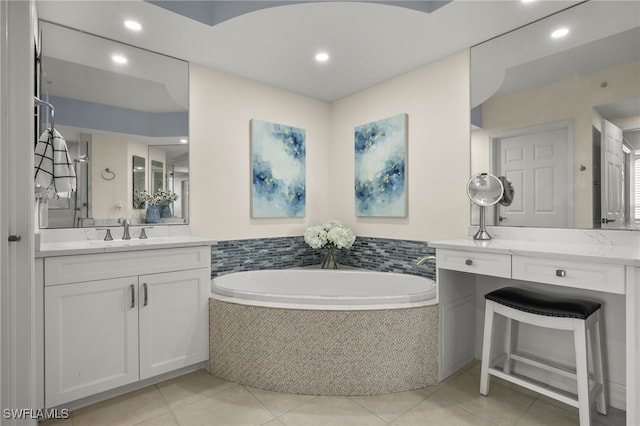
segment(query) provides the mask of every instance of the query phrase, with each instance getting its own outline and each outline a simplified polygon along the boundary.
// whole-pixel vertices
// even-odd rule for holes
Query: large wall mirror
[[[510,179],[515,189],[513,203],[508,207],[499,206],[487,217],[491,224],[505,226],[530,226],[560,228],[599,228],[640,230],[640,2],[616,1],[588,1],[471,48],[471,89],[472,125],[471,136],[472,174],[487,172]],[[565,28],[569,32],[565,36],[551,37],[552,32]],[[472,212],[472,223],[477,223],[476,212]]]
[[[51,196],[46,202],[46,218],[43,225],[52,228],[85,227],[115,225],[119,217],[129,217],[133,223],[144,222],[145,208],[134,197],[135,189],[152,195],[159,190],[168,191],[178,196],[171,204],[170,215],[159,220],[166,224],[188,223],[189,151],[188,146],[188,66],[186,62],[50,23],[40,22],[42,42],[40,97],[55,107],[54,126],[65,138],[77,175],[77,191],[68,200]],[[51,118],[43,109],[40,117],[41,131],[51,126]]]

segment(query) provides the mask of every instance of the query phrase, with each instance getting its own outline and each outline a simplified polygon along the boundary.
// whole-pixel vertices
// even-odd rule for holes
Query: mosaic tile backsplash
[[[322,249],[313,249],[306,244],[302,236],[286,237],[220,241],[212,247],[212,278],[226,273],[266,269],[282,269],[307,266],[320,265],[325,253]],[[422,266],[417,266],[416,262],[424,256],[435,255],[435,248],[428,248],[428,242],[367,237],[358,236],[352,248],[337,250],[338,264],[346,266],[384,272],[397,272],[428,277],[435,280],[435,261]]]

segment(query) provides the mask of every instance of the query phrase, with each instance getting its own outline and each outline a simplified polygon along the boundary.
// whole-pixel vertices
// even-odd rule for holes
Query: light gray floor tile
[[[137,424],[136,426],[180,426],[172,413],[167,414],[153,418]]]
[[[274,418],[260,424],[259,426],[284,426],[284,425],[278,418]]]
[[[207,425],[238,426],[242,425],[253,426],[266,422],[274,417],[252,394],[241,386],[236,386],[217,392],[193,403],[172,409],[180,425]]]
[[[78,410],[72,413],[73,426],[96,425],[107,425],[111,426],[120,425],[134,425],[150,419],[164,415],[169,413],[169,407],[155,385],[101,402],[92,405]]]
[[[72,418],[71,416],[66,419],[52,419],[44,421],[39,422],[39,426],[73,426]]]
[[[387,423],[379,418],[359,404],[346,397],[335,397],[321,396],[281,416],[280,420],[287,426],[371,426],[384,425]]]
[[[390,425],[401,426],[455,426],[459,425],[490,426],[559,426],[578,425],[577,409],[493,377],[489,396],[479,395],[479,362],[469,366],[439,385],[415,391],[375,396],[355,397],[336,397],[299,395],[274,392],[238,385],[212,376],[204,370],[196,372],[74,411],[69,420],[42,422],[42,426],[127,425],[168,426],[214,425],[233,426],[237,425],[258,426],[310,426],[319,425],[342,426],[359,425],[366,426]],[[592,412],[594,426],[625,426],[625,412],[609,407],[607,417]]]
[[[544,426],[548,425],[561,426],[579,426],[579,417],[577,411],[571,411],[543,401],[538,398],[527,411],[517,424],[517,426]]]
[[[495,424],[505,426],[512,426],[520,419],[535,400],[536,396],[505,385],[496,380],[492,379],[489,396],[480,395],[479,388],[480,377],[471,372],[458,376],[437,392],[453,401],[463,408]]]
[[[462,408],[453,400],[449,399],[438,391],[397,419],[392,423],[397,426],[494,426],[494,424]]]
[[[308,402],[318,397],[314,395],[302,395],[276,392],[244,386],[250,392],[270,411],[276,416],[279,416]]]
[[[215,393],[238,385],[219,378],[212,375],[205,370],[200,370],[195,372],[163,382],[157,386],[171,408],[176,408],[205,398]]]
[[[428,388],[418,390],[400,393],[372,396],[366,396],[350,397],[355,401],[376,415],[389,422],[394,420],[426,399],[434,391]]]

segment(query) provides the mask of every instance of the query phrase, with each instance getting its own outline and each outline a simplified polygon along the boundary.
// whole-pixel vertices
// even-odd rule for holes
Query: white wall
[[[190,195],[191,223],[194,234],[220,240],[302,235],[307,227],[332,219],[339,219],[352,228],[357,235],[414,240],[433,240],[465,236],[469,222],[469,203],[464,189],[469,176],[469,54],[467,50],[331,104],[326,103],[215,70],[195,65],[190,65]],[[251,219],[250,214],[251,189],[249,123],[252,118],[285,124],[306,129],[307,143],[307,201],[305,218],[277,219]],[[408,218],[356,218],[354,206],[354,127],[399,113],[408,113]]]
[[[133,209],[132,200],[133,193],[132,172],[133,167],[132,156],[137,155],[146,159],[147,172],[150,165],[148,157],[148,146],[142,143],[118,136],[95,133],[92,137],[92,174],[91,178],[92,184],[92,213],[93,217],[104,219],[117,219],[121,217],[128,217],[132,219],[142,219],[145,214],[145,209]],[[114,180],[106,180],[101,177],[105,172],[106,167],[116,174]]]
[[[194,234],[220,240],[302,235],[307,227],[325,220],[327,216],[329,137],[330,121],[330,104],[212,69],[190,64],[190,164],[190,221]],[[258,119],[306,129],[306,218],[252,219],[250,209],[251,186],[250,165],[250,119]]]
[[[430,241],[465,236],[469,223],[469,204],[465,190],[470,168],[469,140],[470,126],[469,73],[469,51],[467,50],[400,76],[374,87],[341,100],[333,104],[332,118],[330,191],[329,210],[331,216],[348,224],[356,234],[375,237]],[[354,187],[354,127],[400,113],[408,113],[408,158],[406,171],[408,186],[408,214],[406,218],[368,218],[355,216]]]
[[[491,99],[482,106],[483,128],[472,133],[472,172],[476,173],[489,170],[489,136],[516,129],[565,120],[573,120],[574,128],[574,165],[573,169],[575,190],[574,203],[574,223],[576,228],[592,228],[592,125],[594,118],[593,107],[640,96],[640,87],[637,83],[637,79],[640,74],[640,62],[633,62],[597,72],[574,77],[560,82]],[[607,82],[606,88],[601,87],[601,82]],[[587,168],[583,171],[579,170],[581,165]]]

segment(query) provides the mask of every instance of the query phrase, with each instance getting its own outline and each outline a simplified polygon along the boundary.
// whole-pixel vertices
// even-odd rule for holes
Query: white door
[[[45,401],[48,408],[133,382],[138,380],[138,311],[137,300],[138,277],[130,277],[45,287]]]
[[[602,228],[619,228],[625,225],[624,175],[623,130],[603,118],[602,124],[601,139],[601,177],[602,181],[601,190],[601,206]]]
[[[513,184],[515,192],[512,204],[508,207],[498,206],[498,224],[505,226],[570,227],[572,220],[572,210],[568,206],[567,200],[573,200],[570,171],[568,164],[569,126],[565,123],[559,127],[539,127],[526,129],[507,135],[493,138],[496,157],[495,164],[497,168],[494,173],[507,177]]]
[[[139,276],[140,297],[138,302],[140,329],[139,335],[140,343],[140,378],[144,379],[173,370],[207,360],[209,355],[208,304],[210,289],[210,274],[208,268],[192,270]]]

